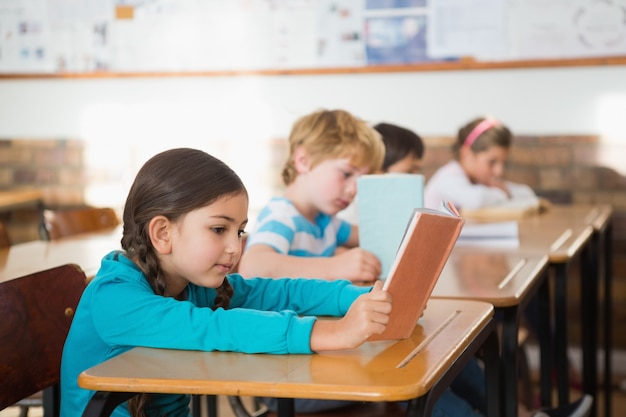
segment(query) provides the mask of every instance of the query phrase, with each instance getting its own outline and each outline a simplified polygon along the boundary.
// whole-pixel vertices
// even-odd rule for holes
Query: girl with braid
[[[127,197],[123,215],[122,251],[112,251],[103,258],[100,269],[83,294],[64,347],[61,375],[62,386],[61,413],[63,417],[80,416],[94,392],[80,388],[76,383],[80,372],[135,347],[284,354],[290,353],[309,354],[319,350],[351,349],[360,345],[372,335],[384,331],[391,308],[390,296],[382,290],[380,281],[372,287],[355,286],[346,280],[243,278],[240,274],[230,273],[240,258],[244,229],[247,223],[248,194],[240,178],[223,162],[199,150],[183,148],[165,151],[153,157],[140,169]],[[116,408],[112,417],[190,417],[190,396],[175,394],[151,394],[137,396]],[[318,320],[315,316],[342,316],[337,320]]]

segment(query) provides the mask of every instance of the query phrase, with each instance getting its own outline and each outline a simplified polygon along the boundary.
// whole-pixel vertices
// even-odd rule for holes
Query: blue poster
[[[427,0],[366,0],[366,9],[384,9],[407,8],[422,7],[426,7]]]
[[[410,16],[372,17],[365,20],[365,39],[367,60],[368,64],[403,64],[408,63],[430,61],[427,53],[426,32],[427,17],[423,15]]]

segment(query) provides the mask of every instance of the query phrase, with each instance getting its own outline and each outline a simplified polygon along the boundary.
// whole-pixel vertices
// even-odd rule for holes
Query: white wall
[[[176,146],[199,146],[224,159],[240,172],[249,185],[259,185],[258,198],[264,200],[268,191],[262,188],[270,179],[258,174],[259,159],[268,158],[267,139],[286,136],[292,123],[297,117],[319,108],[343,108],[362,118],[374,122],[384,120],[411,128],[423,135],[453,135],[459,126],[477,115],[489,113],[501,119],[517,134],[602,134],[609,141],[626,146],[626,66],[454,71],[339,75],[129,78],[0,80],[0,138],[73,138],[86,140],[92,145],[94,162],[119,169],[127,179],[134,176],[133,168],[159,149]],[[118,150],[116,157],[106,155],[105,150]],[[123,145],[127,151],[118,152]]]
[[[206,138],[217,137],[232,131],[237,134],[256,132],[260,134],[284,135],[296,117],[320,107],[332,108],[341,107],[371,121],[383,119],[406,125],[425,135],[453,133],[459,125],[478,114],[489,112],[499,117],[518,133],[600,133],[607,128],[613,111],[626,109],[626,66],[594,67],[362,74],[306,76],[251,76],[190,78],[127,78],[0,80],[0,137],[83,137],[89,121],[97,120],[97,112],[127,113],[131,130],[140,135],[164,126],[185,132],[184,125],[194,125],[192,136]],[[161,116],[160,111],[169,112],[166,118],[149,119],[151,114]]]

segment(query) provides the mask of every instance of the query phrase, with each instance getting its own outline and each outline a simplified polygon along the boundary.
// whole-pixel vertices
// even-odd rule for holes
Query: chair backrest
[[[68,264],[0,283],[0,411],[35,393],[54,386],[58,394],[62,351],[76,307],[86,285],[86,275],[77,265]],[[57,410],[59,402],[57,397],[52,406]]]
[[[43,238],[46,240],[55,240],[67,236],[83,233],[93,232],[118,226],[120,221],[114,209],[106,207],[102,208],[94,207],[85,207],[83,208],[56,210],[47,209],[43,210]]]
[[[6,248],[11,246],[11,244],[8,232],[4,223],[0,222],[0,248]]]

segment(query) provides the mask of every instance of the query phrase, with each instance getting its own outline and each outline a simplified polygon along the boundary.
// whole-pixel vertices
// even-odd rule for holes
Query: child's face
[[[474,183],[492,186],[497,183],[501,182],[504,175],[506,161],[508,156],[508,149],[500,146],[492,146],[483,151],[475,153],[470,149],[465,147],[461,149],[461,164],[470,178]]]
[[[351,164],[351,158],[324,160],[306,173],[304,179],[305,186],[307,187],[306,194],[310,204],[317,210],[329,215],[333,215],[346,208],[351,203],[355,196],[356,192],[356,181],[359,176],[369,173],[369,167],[356,167]]]
[[[171,249],[170,253],[161,257],[163,266],[167,273],[168,286],[184,289],[188,282],[201,286],[215,288],[221,285],[225,277],[238,262],[242,252],[242,240],[241,236],[247,223],[248,199],[246,194],[241,193],[236,195],[220,199],[207,206],[191,211],[180,221],[173,225]]]
[[[393,164],[389,166],[386,172],[391,173],[402,173],[417,174],[421,172],[421,166],[422,162],[420,158],[416,157],[412,152],[402,159],[397,161]]]

